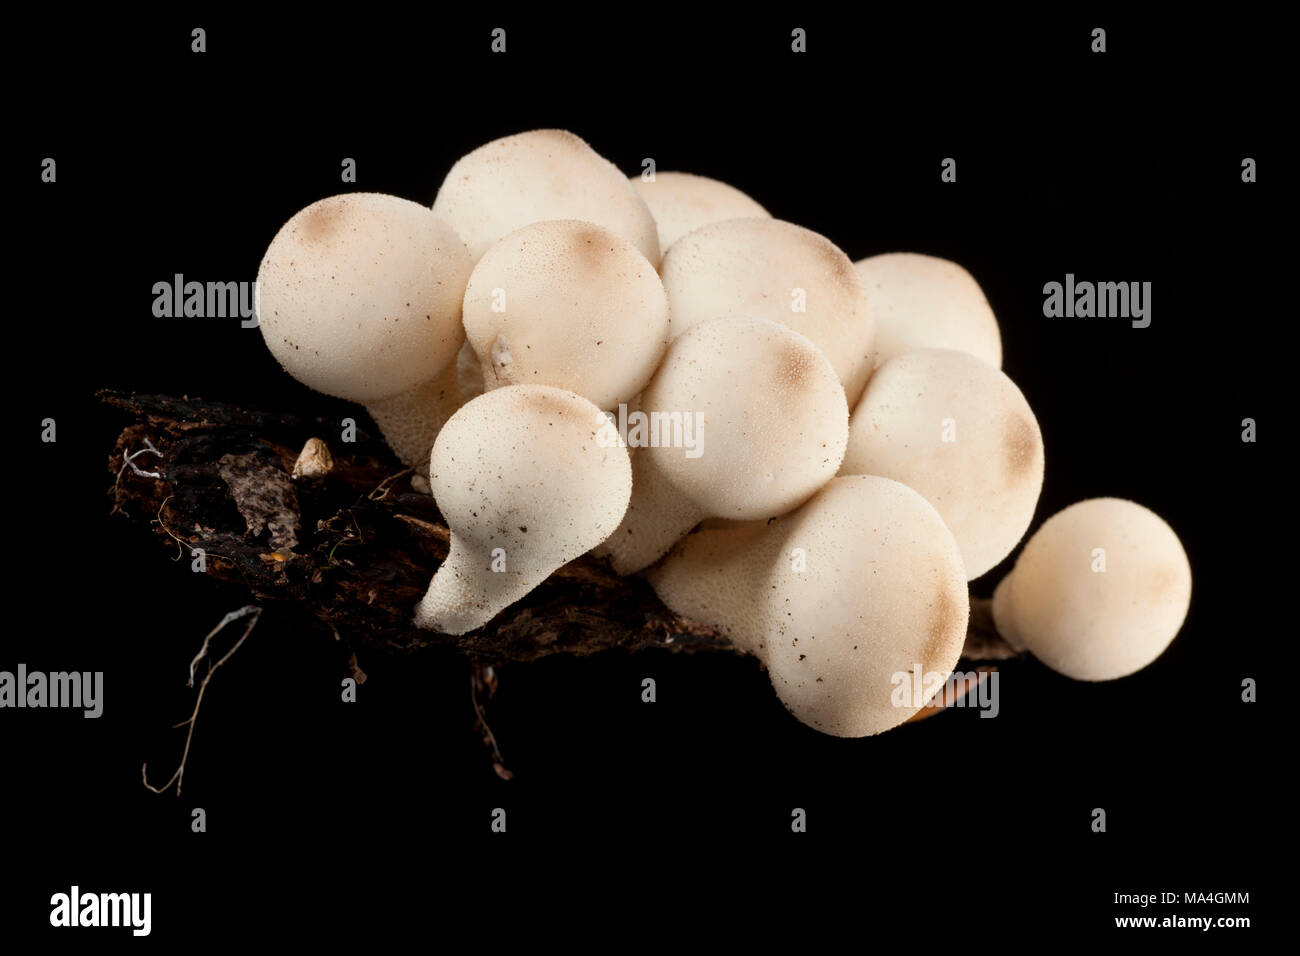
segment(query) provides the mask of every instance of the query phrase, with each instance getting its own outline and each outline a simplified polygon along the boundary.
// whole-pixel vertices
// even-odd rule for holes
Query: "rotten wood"
[[[641,578],[616,576],[603,561],[586,555],[556,571],[547,581],[480,630],[458,637],[418,629],[412,622],[413,609],[448,550],[449,533],[431,497],[411,489],[411,477],[359,415],[354,442],[341,442],[338,421],[269,413],[185,397],[102,391],[99,398],[130,417],[109,457],[113,515],[150,528],[162,543],[192,561],[200,548],[207,576],[236,590],[245,602],[288,604],[355,646],[405,652],[434,645],[456,648],[480,665],[531,660],[556,653],[585,655],[607,650],[735,651],[722,632],[670,612]],[[993,630],[987,601],[973,600],[966,659],[988,661],[1017,656]],[[314,437],[328,448],[329,467],[294,468],[305,445]]]

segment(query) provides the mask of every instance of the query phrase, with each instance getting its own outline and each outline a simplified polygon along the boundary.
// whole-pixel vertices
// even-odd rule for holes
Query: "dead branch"
[[[115,513],[140,525],[136,515],[156,515],[149,525],[161,541],[206,553],[206,575],[251,604],[289,604],[331,633],[347,635],[349,643],[393,652],[436,646],[455,648],[480,665],[530,660],[557,653],[584,655],[606,650],[735,651],[723,633],[667,610],[643,580],[616,576],[605,563],[588,555],[561,568],[527,597],[475,632],[456,638],[419,629],[412,624],[413,610],[448,549],[450,535],[431,497],[410,490],[410,469],[403,469],[376,434],[358,428],[355,442],[341,442],[334,421],[268,413],[187,398],[105,391],[99,397],[130,417],[109,460]],[[973,601],[967,658],[998,661],[1016,655],[992,629],[986,602]],[[295,481],[290,477],[309,438],[326,444],[331,464]],[[128,467],[143,447],[161,459],[155,474]]]

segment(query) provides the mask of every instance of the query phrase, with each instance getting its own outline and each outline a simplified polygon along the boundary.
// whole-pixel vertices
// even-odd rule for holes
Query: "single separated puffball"
[[[606,229],[578,219],[536,222],[508,235],[491,247],[474,268],[465,293],[463,319],[467,337],[479,360],[485,389],[514,384],[543,384],[571,390],[607,410],[634,398],[648,384],[668,345],[667,298],[655,267],[632,245]]]
[[[999,633],[1015,646],[1026,649],[1051,669],[1077,680],[1098,681],[1127,676],[1150,664],[1166,649],[1181,628],[1190,604],[1191,574],[1188,558],[1175,532],[1160,517],[1144,507],[1125,499],[1099,498],[1075,503],[1048,519],[1029,540],[1012,569],[995,590],[992,615]]]
[[[864,287],[849,258],[824,236],[779,219],[735,219],[705,226],[679,239],[665,254],[660,270],[669,301],[670,337],[677,338],[701,322],[728,315],[747,315],[780,323],[807,337],[829,358],[843,386],[849,405],[855,403],[873,366],[873,324]]]
[[[667,356],[642,395],[639,408],[624,438],[633,448],[634,493],[625,518],[601,550],[619,574],[635,573],[663,555],[672,545],[705,517],[751,520],[781,514],[799,505],[833,477],[843,456],[848,430],[845,396],[830,362],[805,336],[767,320],[737,317],[712,320],[693,327],[670,346]]]
[[[897,356],[876,370],[851,418],[849,444],[839,473],[877,475],[900,481],[918,492],[938,510],[961,548],[966,570],[971,579],[983,574],[1009,554],[1029,527],[1042,486],[1044,470],[1043,442],[1037,420],[1020,390],[1003,372],[965,353],[942,349],[924,349]]]
[[[255,309],[266,346],[289,374],[313,390],[366,405],[395,454],[406,464],[423,468],[439,428],[459,403],[455,358],[462,342],[461,301],[472,265],[461,238],[425,206],[385,194],[353,193],[323,199],[298,212],[277,232],[260,264],[255,290]]]
[[[639,175],[629,179],[648,206],[657,224],[660,249],[666,250],[682,236],[711,223],[741,218],[772,218],[766,209],[743,192],[725,183],[707,177],[679,172],[656,172],[653,179],[648,180]]]
[[[943,348],[967,352],[995,367],[1001,367],[1002,351],[998,322],[982,290],[970,273],[956,263],[932,256],[910,253],[889,253],[857,261],[855,267],[866,289],[876,327],[876,366],[914,349]]]
[[[632,243],[652,264],[660,261],[657,227],[648,207],[622,173],[575,134],[563,130],[545,129],[512,135],[489,142],[458,160],[447,174],[433,204],[433,212],[451,225],[465,241],[472,259],[477,262],[496,241],[524,226],[542,220],[579,219],[604,227]]]
[[[868,736],[900,725],[926,705],[954,670],[964,645],[969,609],[966,576],[957,544],[936,510],[914,491],[897,482],[871,475],[835,478],[800,508],[774,520],[740,527],[699,531],[683,540],[648,577],[658,596],[675,612],[717,627],[765,663],[778,697],[801,723],[841,738]]]
[[[429,474],[433,496],[450,529],[450,551],[417,609],[416,625],[456,636],[480,627],[546,579],[555,570],[601,543],[622,519],[632,489],[629,456],[598,407],[576,394],[547,386],[507,386],[486,393],[466,404],[447,421],[433,449]]]

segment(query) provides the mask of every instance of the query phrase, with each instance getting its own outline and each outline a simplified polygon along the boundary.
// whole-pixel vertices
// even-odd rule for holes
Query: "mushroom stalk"
[[[449,555],[435,575],[425,595],[417,607],[415,619],[416,626],[455,636],[462,635],[485,624],[499,613],[500,609],[515,603],[526,595],[549,576],[551,569],[543,567],[538,574],[520,570],[509,573],[492,573],[493,555],[488,551],[474,547],[453,535],[450,540]],[[468,580],[477,582],[473,599],[466,600]]]
[[[990,612],[993,625],[999,636],[1010,646],[1021,653],[1028,649],[1015,630],[1013,613],[1011,609],[1011,574],[1007,574],[997,585],[990,603]]]
[[[735,646],[749,654],[759,656],[763,640],[754,624],[755,594],[760,591],[762,576],[780,560],[783,543],[783,537],[768,532],[769,522],[753,521],[722,528],[704,528],[680,543],[666,557],[663,563],[648,571],[647,577],[656,592],[667,583],[671,590],[671,609],[682,617],[720,627]],[[739,580],[744,586],[734,586]]]
[[[619,528],[597,551],[599,555],[608,557],[614,570],[620,574],[634,573],[654,562],[709,514],[670,483],[648,454],[634,452],[631,456],[633,481],[636,494]]]
[[[408,391],[388,398],[365,403],[365,407],[378,426],[389,446],[403,464],[423,470],[427,465],[432,447],[438,433],[460,404],[457,362],[451,362],[435,378]]]

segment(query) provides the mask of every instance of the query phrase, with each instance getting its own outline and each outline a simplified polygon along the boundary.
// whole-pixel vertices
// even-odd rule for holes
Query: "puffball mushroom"
[[[439,428],[457,406],[456,356],[462,342],[461,301],[473,263],[457,234],[423,205],[380,193],[353,193],[322,199],[297,212],[275,235],[260,265],[255,290],[255,309],[266,346],[291,376],[316,391],[363,404],[377,423],[393,451],[405,464],[423,467]]]
[[[697,523],[710,516],[749,520],[779,515],[799,505],[833,477],[842,459],[847,438],[847,405],[832,364],[807,338],[783,326],[761,319],[732,317],[695,325],[671,345],[666,357],[642,395],[638,415],[645,416],[623,437],[633,447],[633,496],[621,525],[600,550],[620,575],[635,572],[654,562]]]
[[[1158,515],[1131,501],[1115,498],[1097,498],[1075,503],[1050,518],[1030,538],[1011,571],[996,588],[992,609],[996,629],[1013,645],[1027,650],[1053,670],[1077,680],[1102,681],[1130,675],[1151,663],[1167,648],[1182,626],[1190,604],[1191,574],[1188,558],[1175,532]]]
[[[1010,553],[1029,527],[1042,485],[1044,468],[1043,444],[1038,422],[1021,392],[1003,372],[965,353],[946,349],[922,349],[897,356],[876,370],[851,418],[849,442],[840,474],[873,474],[900,481],[917,491],[939,511],[961,548],[966,571],[972,579],[986,572]]]
[[[433,213],[448,222],[463,238],[475,263],[496,241],[522,227],[541,220],[580,219],[605,227],[637,247],[650,263],[659,263],[660,255],[657,227],[648,207],[621,172],[576,135],[565,130],[543,129],[507,136],[485,144],[458,160],[447,174],[433,204]]]
[[[946,348],[967,352],[995,367],[1001,367],[1002,349],[998,322],[980,286],[967,270],[956,263],[936,257],[912,253],[891,253],[865,258],[854,265],[866,288],[876,326],[876,366],[908,351],[925,348]]]
[[[937,511],[915,491],[897,482],[871,475],[835,478],[800,508],[774,520],[734,528],[703,530],[686,537],[648,577],[657,594],[672,611],[722,629],[738,645],[764,662],[778,697],[797,719],[819,731],[841,737],[863,737],[896,727],[924,707],[955,668],[963,647],[970,608],[959,547]]]
[[[711,178],[680,172],[656,172],[653,179],[648,180],[639,175],[630,178],[631,183],[647,204],[657,224],[660,248],[666,250],[682,236],[711,223],[741,218],[772,218],[765,208],[739,189]]]
[[[709,224],[679,239],[665,254],[660,270],[669,301],[670,336],[676,338],[703,321],[727,315],[748,315],[780,323],[807,337],[830,358],[851,406],[857,400],[873,367],[874,328],[865,288],[847,256],[826,238],[810,230],[781,220],[748,218]]]
[[[601,411],[589,401],[568,391],[547,386],[525,385],[498,388],[470,401],[451,417],[437,438],[431,457],[429,476],[433,496],[450,530],[450,550],[416,611],[416,625],[458,636],[481,626],[545,580],[555,570],[602,542],[618,525],[630,498],[632,477],[628,454]]]
[[[661,360],[668,344],[667,299],[656,269],[635,246],[606,229],[580,220],[539,221],[513,232],[492,246],[475,266],[465,292],[463,320],[468,340],[479,360],[485,389],[514,384],[543,384],[568,389],[607,409],[634,398],[644,388]]]

